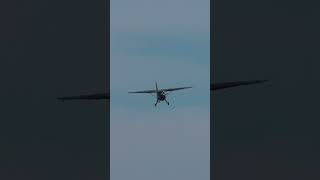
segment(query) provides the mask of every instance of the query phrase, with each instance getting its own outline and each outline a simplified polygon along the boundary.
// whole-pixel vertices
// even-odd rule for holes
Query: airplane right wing
[[[93,100],[106,99],[110,99],[110,94],[108,93],[105,93],[101,94],[96,94],[84,95],[74,96],[60,97],[56,99],[63,101],[68,100]]]

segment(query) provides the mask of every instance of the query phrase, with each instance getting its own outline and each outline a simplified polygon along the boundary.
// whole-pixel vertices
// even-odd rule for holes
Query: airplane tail
[[[155,82],[156,86],[156,90],[158,91],[158,87],[157,82]]]

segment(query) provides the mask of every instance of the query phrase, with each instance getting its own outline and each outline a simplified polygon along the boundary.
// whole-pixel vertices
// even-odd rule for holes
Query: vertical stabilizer
[[[157,81],[156,83],[155,81],[156,85],[156,90],[158,91]]]

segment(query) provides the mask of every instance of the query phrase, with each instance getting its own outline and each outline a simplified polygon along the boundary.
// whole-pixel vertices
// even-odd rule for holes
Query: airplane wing
[[[140,91],[128,92],[129,93],[155,93],[160,92],[164,91],[162,92],[174,91],[184,89],[193,88],[191,87],[181,87],[179,88],[171,88],[165,89],[151,90]]]
[[[179,90],[193,88],[191,87],[181,87],[179,88],[172,88],[164,89],[160,89],[160,91],[168,92],[169,91],[174,91]]]
[[[255,84],[265,82],[268,80],[257,80],[255,81],[241,81],[233,82],[215,83],[210,85],[210,90],[218,90],[233,87],[245,85]],[[93,94],[74,96],[72,96],[60,97],[56,99],[63,101],[68,100],[95,100],[106,99],[110,99],[110,93],[102,93],[100,94]],[[166,91],[164,92],[173,91],[184,89],[193,88],[191,87],[181,87],[179,88],[173,88],[154,90],[150,90],[140,91],[128,92],[131,93],[155,93],[161,91]]]
[[[93,100],[106,99],[110,99],[110,94],[108,93],[105,93],[101,94],[94,94],[84,95],[74,96],[60,97],[56,99],[63,101],[66,100]]]
[[[247,85],[260,83],[268,81],[266,80],[257,80],[255,81],[245,81],[231,82],[219,83],[215,83],[210,85],[210,90],[216,90],[228,88],[238,86]]]
[[[139,91],[127,92],[130,93],[155,93],[159,91],[160,90],[146,90],[144,91]]]

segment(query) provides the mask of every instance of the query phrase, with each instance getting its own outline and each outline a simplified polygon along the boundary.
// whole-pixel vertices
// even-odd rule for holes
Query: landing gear
[[[169,103],[165,98],[166,103],[169,105]]]
[[[158,102],[164,101],[168,104],[167,105],[171,104],[164,98],[162,99],[157,99],[156,103],[153,105],[157,106]]]

